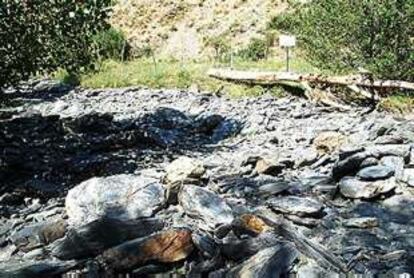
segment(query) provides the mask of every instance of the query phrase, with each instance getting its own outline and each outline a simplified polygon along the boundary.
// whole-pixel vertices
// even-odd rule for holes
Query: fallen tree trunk
[[[315,74],[302,74],[289,72],[253,71],[241,71],[225,69],[215,69],[213,68],[206,73],[211,77],[216,78],[221,80],[237,82],[255,85],[271,85],[280,84],[286,82],[303,82],[336,85],[347,86],[354,85],[362,87],[367,87],[381,89],[395,89],[414,90],[414,83],[404,81],[390,80],[370,80],[359,75],[353,76],[330,76]]]

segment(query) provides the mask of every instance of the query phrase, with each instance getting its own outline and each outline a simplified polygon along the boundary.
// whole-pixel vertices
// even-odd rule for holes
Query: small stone
[[[315,200],[310,198],[291,196],[286,196],[288,197],[283,197],[271,199],[268,203],[273,210],[283,213],[287,214],[291,214],[301,216],[310,216],[321,217],[324,208],[322,204]]]
[[[323,132],[318,135],[313,141],[313,145],[319,152],[326,153],[331,153],[336,150],[340,148],[346,141],[346,137],[342,134],[337,132],[329,131],[327,132]]]
[[[376,139],[375,139],[374,143],[377,144],[387,145],[388,144],[403,144],[405,140],[401,136],[397,135],[386,135],[379,137]]]
[[[401,178],[401,180],[409,186],[412,187],[414,187],[414,168],[407,168],[403,170],[402,180]]]
[[[394,175],[394,171],[391,167],[384,166],[378,165],[380,166],[372,166],[365,168],[364,168],[357,173],[357,176],[361,178],[362,180],[371,181],[383,179],[386,179]]]
[[[404,168],[405,164],[404,160],[402,157],[394,156],[386,156],[382,158],[381,159],[381,164],[390,168],[394,171],[395,175],[395,176],[399,181],[403,176]]]
[[[230,278],[243,277],[258,278],[265,277],[281,277],[286,274],[291,267],[293,263],[297,258],[299,256],[299,252],[295,248],[293,244],[289,243],[283,243],[273,247],[267,248],[260,251],[257,254],[245,261],[241,264],[231,269],[225,276]]]
[[[340,191],[342,195],[348,198],[357,199],[370,199],[389,192],[395,189],[397,185],[395,179],[396,178],[392,178],[387,180],[380,180],[372,182],[362,181],[354,177],[344,177],[339,184]]]
[[[191,158],[183,156],[175,160],[165,168],[166,172],[165,181],[170,184],[183,183],[186,181],[192,181],[201,177],[205,173],[205,169],[202,162],[198,160]]]
[[[379,163],[378,159],[377,159],[373,157],[369,157],[362,161],[362,162],[360,166],[362,168],[370,167],[371,166],[375,166],[379,164]]]
[[[345,227],[356,228],[360,228],[365,229],[377,227],[379,226],[379,222],[377,218],[371,217],[363,217],[359,218],[354,218],[345,220],[343,224],[344,224]]]
[[[261,159],[257,161],[255,169],[258,172],[256,173],[263,174],[273,176],[277,176],[282,173],[282,172],[285,167],[285,165],[276,163],[273,163],[269,161],[264,159]]]

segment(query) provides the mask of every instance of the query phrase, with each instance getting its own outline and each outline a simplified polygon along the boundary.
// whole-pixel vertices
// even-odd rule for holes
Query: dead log
[[[249,84],[254,85],[275,85],[290,82],[297,82],[301,83],[303,82],[321,84],[346,86],[353,85],[369,88],[386,89],[390,89],[409,90],[414,91],[414,83],[410,82],[394,80],[376,80],[372,81],[360,75],[348,76],[329,76],[317,74],[302,74],[290,72],[255,71],[241,71],[225,69],[215,69],[213,68],[207,72],[208,76],[222,80]]]

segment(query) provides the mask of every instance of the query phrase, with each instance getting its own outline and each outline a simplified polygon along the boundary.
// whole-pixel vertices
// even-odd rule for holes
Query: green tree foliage
[[[55,71],[58,68],[64,68],[69,72],[75,72],[88,67],[93,63],[96,53],[92,52],[93,39],[95,35],[109,27],[106,20],[110,11],[111,0],[1,0],[0,4],[0,56],[2,61],[0,67],[0,88],[14,84],[35,74]]]
[[[266,58],[268,52],[269,44],[266,39],[261,39],[255,38],[250,41],[250,42],[245,49],[240,50],[238,54],[238,55],[245,59],[253,61],[257,61]]]
[[[303,43],[302,45],[312,62],[321,68],[337,72],[353,70],[359,67],[363,67],[369,70],[379,77],[395,79],[414,80],[414,2],[410,0],[315,0],[297,8],[291,15],[275,18],[268,26],[296,33]]]
[[[122,61],[127,59],[130,51],[130,47],[123,33],[119,31],[112,27],[102,31],[93,36],[94,51],[97,53],[99,60],[109,59]]]

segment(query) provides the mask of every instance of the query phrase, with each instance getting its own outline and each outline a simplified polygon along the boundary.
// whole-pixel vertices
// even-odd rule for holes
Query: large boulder
[[[85,224],[104,217],[127,221],[144,217],[150,217],[165,204],[165,191],[163,185],[154,179],[141,176],[129,175],[122,174],[108,177],[93,178],[82,183],[70,190],[66,198],[66,208],[69,219],[69,223],[75,226]]]

